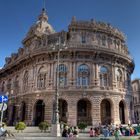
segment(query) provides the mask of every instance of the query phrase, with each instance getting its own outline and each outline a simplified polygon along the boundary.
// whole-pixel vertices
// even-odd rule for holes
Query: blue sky
[[[46,5],[47,13],[49,17],[49,23],[53,26],[56,31],[66,30],[71,20],[71,16],[76,16],[77,19],[86,20],[94,19],[98,21],[103,21],[111,23],[115,27],[119,28],[120,30],[124,32],[127,38],[126,43],[132,56],[134,59],[136,67],[131,79],[140,78],[140,74],[139,70],[140,66],[140,51],[139,47],[140,41],[140,0],[46,0]],[[17,52],[19,47],[22,47],[21,41],[22,41],[31,25],[37,21],[37,17],[40,13],[43,6],[43,0],[0,0],[0,67],[4,66],[6,56],[10,56],[12,52]]]

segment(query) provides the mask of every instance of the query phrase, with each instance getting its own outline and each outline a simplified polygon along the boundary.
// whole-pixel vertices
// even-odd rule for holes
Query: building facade
[[[140,79],[136,79],[132,81],[133,96],[133,100],[134,112],[135,123],[140,123]]]
[[[76,125],[80,122],[85,122],[89,125],[95,125],[99,123],[106,124],[112,122],[118,124],[130,123],[132,119],[131,117],[132,112],[131,107],[132,98],[131,83],[131,77],[134,67],[134,63],[129,54],[128,49],[125,43],[125,38],[122,32],[108,24],[103,22],[98,22],[93,20],[89,21],[78,21],[74,16],[72,19],[67,31],[55,32],[52,26],[48,22],[48,17],[44,9],[43,9],[41,14],[39,15],[38,20],[29,30],[22,42],[24,47],[18,49],[18,53],[11,54],[11,57],[7,57],[5,65],[0,71],[0,91],[8,94],[9,98],[8,109],[4,116],[7,117],[8,124],[11,125],[17,121],[24,121],[29,125],[37,125],[44,120],[52,123],[54,119],[54,113],[56,101],[55,98],[57,91],[59,94],[59,113],[60,121],[66,122],[69,124]]]

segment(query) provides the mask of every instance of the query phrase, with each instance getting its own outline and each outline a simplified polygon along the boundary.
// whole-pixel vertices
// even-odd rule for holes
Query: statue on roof
[[[26,43],[26,39],[27,40],[33,37],[34,36],[42,36],[44,34],[48,35],[56,32],[54,31],[53,27],[48,23],[48,17],[46,13],[46,10],[43,8],[41,13],[38,17],[38,21],[33,25],[31,26],[24,40],[23,39],[23,44],[25,40]]]

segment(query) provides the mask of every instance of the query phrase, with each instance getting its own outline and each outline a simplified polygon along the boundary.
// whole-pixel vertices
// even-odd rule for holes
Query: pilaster
[[[92,125],[95,126],[97,126],[100,122],[101,124],[101,120],[100,109],[100,97],[98,96],[94,96],[93,99],[92,99],[94,104],[92,104]]]
[[[53,114],[52,115],[53,111],[53,97],[51,98],[50,96],[49,100],[46,96],[45,103],[45,108],[44,121],[47,121],[50,125],[52,122],[51,123],[52,118]]]
[[[116,65],[112,64],[112,70],[111,68],[112,72],[112,87],[115,91],[116,87],[116,83],[115,72],[115,66]]]
[[[99,64],[95,63],[95,77],[94,82],[95,80],[95,85],[93,86],[98,87],[99,87],[99,70],[98,65]]]
[[[26,109],[26,116],[25,121],[27,125],[34,125],[33,118],[33,103],[28,100],[27,104],[25,105],[27,106]]]
[[[119,103],[118,96],[115,96],[114,99],[114,107],[113,111],[114,117],[113,116],[114,122],[114,124],[121,124],[120,119],[119,107]]]
[[[68,124],[73,125],[71,126],[76,126],[77,124],[77,103],[75,99],[74,98],[73,96],[68,102]]]

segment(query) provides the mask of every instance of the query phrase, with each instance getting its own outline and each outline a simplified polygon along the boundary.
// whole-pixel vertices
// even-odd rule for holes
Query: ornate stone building
[[[18,53],[13,53],[11,57],[7,57],[5,65],[0,71],[0,91],[2,92],[9,93],[8,109],[5,113],[9,124],[13,124],[17,120],[25,121],[29,125],[37,125],[42,121],[46,120],[52,123],[54,111],[56,90],[57,88],[59,95],[59,112],[60,120],[68,123],[74,125],[80,122],[85,122],[89,125],[95,125],[100,122],[103,124],[113,122],[117,124],[122,123],[130,123],[132,111],[131,110],[132,93],[130,88],[131,84],[131,77],[134,67],[134,63],[129,54],[128,49],[125,43],[125,38],[121,31],[104,22],[98,22],[93,20],[89,21],[78,21],[74,16],[72,19],[67,31],[55,32],[51,25],[48,22],[48,17],[44,9],[43,9],[41,14],[39,15],[38,20],[29,30],[22,42],[24,47],[18,49]]]
[[[140,79],[136,79],[132,81],[133,96],[133,101],[134,111],[135,123],[140,123]]]

